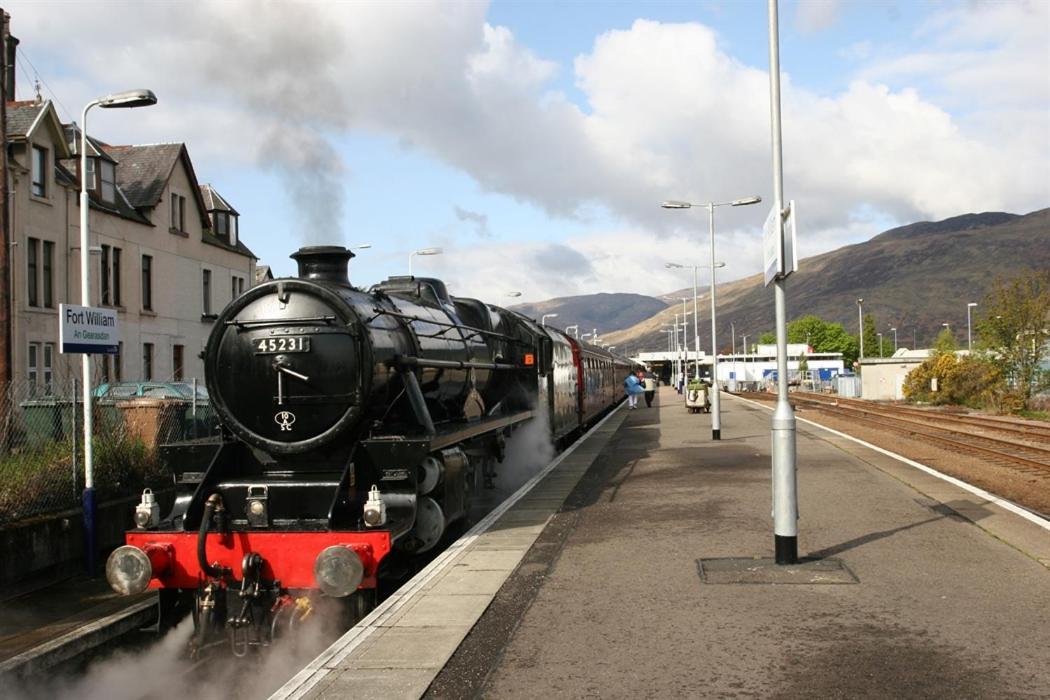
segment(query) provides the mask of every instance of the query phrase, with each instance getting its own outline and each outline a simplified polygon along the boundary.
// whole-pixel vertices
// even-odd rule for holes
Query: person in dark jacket
[[[651,371],[646,371],[643,376],[643,381],[644,395],[647,407],[651,407],[657,386],[657,380]]]

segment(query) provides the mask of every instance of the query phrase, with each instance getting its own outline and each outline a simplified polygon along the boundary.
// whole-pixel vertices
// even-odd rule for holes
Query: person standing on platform
[[[657,380],[651,371],[645,371],[643,381],[644,395],[647,407],[651,407],[652,403],[657,387]]]
[[[629,409],[635,409],[637,406],[638,397],[644,390],[642,385],[637,375],[632,372],[624,379],[624,387],[627,397]]]

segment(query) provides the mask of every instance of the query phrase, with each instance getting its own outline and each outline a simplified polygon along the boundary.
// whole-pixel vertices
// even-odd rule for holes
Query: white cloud
[[[66,105],[76,108],[100,92],[141,85],[155,88],[162,102],[142,114],[92,114],[92,130],[135,141],[187,140],[202,172],[209,162],[277,168],[313,215],[326,210],[304,194],[316,192],[332,206],[355,166],[334,160],[325,146],[351,132],[388,135],[472,176],[482,190],[507,194],[558,217],[580,217],[597,207],[621,221],[619,230],[551,245],[524,242],[478,247],[432,261],[465,287],[495,293],[510,286],[536,297],[627,288],[657,293],[682,286],[665,273],[625,268],[638,251],[660,259],[693,253],[692,233],[703,228],[702,217],[659,210],[661,199],[721,200],[771,191],[768,79],[764,66],[746,66],[720,48],[718,35],[707,26],[638,20],[628,28],[601,34],[572,67],[558,67],[521,44],[508,28],[487,25],[483,3],[288,3],[220,2],[194,4],[56,4],[37,2],[12,7],[14,30],[31,56],[47,53],[68,61],[65,74],[49,80]],[[862,66],[856,80],[840,94],[818,94],[783,76],[785,189],[803,211],[803,249],[814,253],[813,240],[829,248],[872,233],[850,212],[871,211],[870,225],[949,216],[974,210],[1031,211],[1050,200],[1046,4],[989,3],[938,12],[920,32],[925,49]],[[718,229],[740,260],[754,260],[753,267],[727,273],[731,278],[758,271],[758,232],[768,204],[725,215]],[[800,3],[798,20],[815,29],[836,21],[838,3]],[[582,109],[548,86],[559,70],[571,70],[586,102]],[[856,61],[886,54],[862,42],[850,53]],[[563,259],[579,267],[559,271]]]
[[[795,23],[799,30],[805,33],[812,33],[825,30],[834,25],[838,17],[840,4],[839,0],[799,0],[796,6]]]

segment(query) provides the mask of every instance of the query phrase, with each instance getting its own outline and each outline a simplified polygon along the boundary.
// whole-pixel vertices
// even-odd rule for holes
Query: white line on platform
[[[891,457],[970,492],[1030,521],[1040,527],[1050,531],[1050,521],[1012,502],[992,494],[980,488],[938,471],[928,466],[850,435],[841,432],[806,419],[796,417],[796,420],[808,424],[857,443],[875,451]],[[762,403],[726,393],[733,398],[772,411],[774,409]]]
[[[429,564],[292,678],[270,696],[270,700],[297,700],[315,687],[351,653],[398,611],[413,601],[415,597],[459,555],[468,548],[504,514],[528,493],[580,445],[623,407],[622,402],[572,445],[559,455]]]

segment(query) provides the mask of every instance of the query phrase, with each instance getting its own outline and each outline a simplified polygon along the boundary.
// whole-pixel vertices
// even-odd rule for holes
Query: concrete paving
[[[665,387],[653,409],[620,410],[528,496],[422,576],[387,610],[379,609],[275,697],[358,697],[584,697],[871,698],[898,697],[1050,698],[1050,567],[1050,524],[1025,519],[983,498],[876,451],[799,422],[800,553],[807,562],[795,572],[755,575],[772,553],[769,411],[733,397],[723,401],[722,441],[711,442],[709,416],[688,414],[673,392]]]

